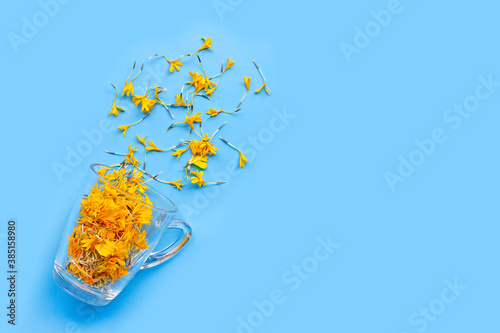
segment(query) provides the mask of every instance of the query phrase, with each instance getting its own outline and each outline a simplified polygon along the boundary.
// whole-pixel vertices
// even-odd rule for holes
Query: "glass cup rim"
[[[163,199],[168,201],[174,208],[174,210],[170,210],[158,207],[159,206],[152,205],[137,199],[131,196],[127,193],[118,188],[105,179],[106,178],[101,177],[97,171],[97,167],[109,169],[113,169],[113,167],[98,163],[94,163],[90,165],[90,168],[99,179],[103,182],[115,188],[116,190],[125,195],[132,200],[139,202],[143,205],[152,209],[153,209],[169,213],[177,213],[178,209],[174,202],[160,192],[156,189],[154,187],[148,186],[148,190],[150,190],[154,192],[158,195]]]

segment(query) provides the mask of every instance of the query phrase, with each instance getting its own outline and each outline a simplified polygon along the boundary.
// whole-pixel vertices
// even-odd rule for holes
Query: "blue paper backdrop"
[[[281,2],[230,0],[176,2],[156,1],[94,2],[32,0],[5,3],[0,18],[3,107],[0,129],[2,141],[0,231],[1,245],[1,332],[127,332],[150,331],[173,332],[447,332],[498,331],[499,289],[499,152],[500,89],[499,4],[493,1],[405,1],[390,0]],[[124,152],[129,144],[138,145],[133,136],[146,135],[162,147],[169,147],[188,134],[181,126],[163,135],[171,120],[163,108],[156,107],[147,121],[130,129],[125,139],[115,127],[140,119],[139,110],[120,97],[116,103],[128,109],[117,118],[107,116],[114,94],[108,80],[121,88],[135,58],[139,62],[158,52],[174,57],[198,49],[202,37],[212,37],[214,50],[200,52],[208,73],[217,73],[221,62],[230,57],[237,62],[224,76],[211,104],[200,100],[197,109],[203,113],[209,104],[218,109],[233,109],[244,91],[242,76],[252,76],[252,91],[263,82],[251,61],[255,59],[265,73],[272,95],[250,93],[240,113],[203,120],[206,133],[211,133],[224,121],[229,122],[219,134],[239,146],[249,155],[250,163],[241,171],[234,166],[239,154],[217,140],[219,151],[205,172],[208,180],[230,179],[227,184],[216,188],[187,188],[180,193],[167,186],[156,186],[180,205],[193,228],[193,239],[178,257],[159,267],[140,272],[115,301],[101,309],[78,302],[56,286],[50,274],[66,216],[90,162],[119,163],[119,158],[105,154],[103,149]],[[9,217],[18,222],[18,288],[16,326],[7,325],[6,234]],[[180,73],[169,74],[163,59],[149,60],[137,82],[143,90],[149,78],[168,88],[164,98],[171,103],[190,70],[198,69],[196,59],[187,59]],[[150,153],[148,167],[170,181],[180,178],[182,163],[166,153]],[[185,112],[175,108],[176,120]]]

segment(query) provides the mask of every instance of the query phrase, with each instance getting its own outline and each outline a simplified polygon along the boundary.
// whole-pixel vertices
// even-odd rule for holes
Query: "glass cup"
[[[110,167],[100,164],[91,164],[90,172],[82,190],[73,207],[66,224],[55,260],[53,272],[53,277],[56,283],[64,290],[76,298],[91,305],[102,306],[107,304],[116,297],[131,280],[139,270],[155,266],[173,257],[189,240],[192,232],[190,226],[178,217],[176,205],[168,198],[150,186],[145,192],[153,204],[151,205],[132,197],[114,186],[101,176],[98,171],[102,169],[111,169]],[[151,210],[152,214],[151,223],[142,225],[140,232],[145,231],[148,248],[139,251],[127,260],[127,274],[112,282],[97,287],[87,283],[72,273],[68,268],[70,261],[68,254],[68,241],[80,216],[80,204],[83,197],[89,194],[91,190],[97,183],[110,185],[118,192]],[[164,234],[164,239],[171,239],[170,244],[164,248],[157,251],[153,251]]]

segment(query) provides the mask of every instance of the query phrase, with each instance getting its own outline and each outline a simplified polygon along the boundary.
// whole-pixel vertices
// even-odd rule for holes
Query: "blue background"
[[[255,317],[255,301],[269,300],[272,290],[282,290],[286,300],[254,327],[239,332],[447,332],[498,331],[499,289],[499,148],[500,92],[496,91],[456,130],[442,118],[446,110],[474,93],[481,76],[500,80],[498,36],[498,3],[493,1],[402,1],[399,12],[348,62],[340,47],[342,42],[354,44],[356,26],[362,29],[374,19],[370,12],[389,8],[386,0],[329,2],[207,1],[173,2],[157,1],[88,3],[73,1],[60,6],[44,26],[15,52],[7,36],[11,32],[21,35],[24,16],[30,21],[42,8],[37,0],[5,3],[0,18],[3,107],[0,133],[3,142],[0,215],[3,253],[7,218],[18,219],[18,322],[14,328],[6,323],[6,280],[1,278],[1,331],[38,332],[132,332],[140,330],[170,332],[237,332],[240,318]],[[185,127],[162,133],[172,121],[162,107],[155,107],[149,120],[131,129],[124,139],[117,129],[103,135],[103,140],[59,179],[53,168],[54,162],[65,163],[69,152],[87,139],[82,131],[97,130],[102,119],[109,119],[115,127],[140,119],[139,111],[120,97],[116,102],[128,110],[118,118],[107,117],[114,93],[108,80],[121,89],[135,58],[139,61],[159,52],[172,57],[196,50],[202,44],[200,37],[212,37],[214,50],[200,52],[208,72],[217,73],[221,62],[230,56],[237,64],[224,76],[211,104],[199,100],[199,112],[210,105],[228,109],[235,107],[244,90],[242,76],[253,76],[253,90],[262,82],[250,60],[255,59],[265,73],[272,95],[250,93],[241,113],[203,121],[208,134],[228,120],[220,135],[238,145],[267,131],[277,111],[296,115],[281,131],[275,133],[240,174],[230,167],[231,180],[217,190],[188,188],[179,193],[167,186],[156,186],[182,206],[195,208],[187,217],[193,228],[193,239],[179,255],[166,264],[140,273],[112,303],[102,309],[84,305],[58,288],[51,278],[52,266],[73,194],[91,162],[116,163],[120,161],[102,150],[125,151],[136,135],[146,135],[162,147],[169,147],[187,134]],[[443,129],[448,138],[392,192],[383,175],[387,172],[397,173],[400,155],[407,159],[417,147],[414,141],[428,139],[435,128]],[[171,103],[190,70],[198,68],[195,59],[187,59],[180,73],[166,73],[166,63],[159,59],[146,61],[146,70],[136,82],[143,88],[149,76],[169,89],[163,96]],[[320,238],[329,238],[341,245],[294,289],[286,279],[294,265],[310,262]],[[181,163],[166,153],[149,154],[148,170],[164,170],[165,179],[177,180]],[[219,152],[207,170],[207,178],[217,180],[217,174],[239,155],[218,141]],[[454,279],[467,288],[444,309],[439,309],[441,294]],[[432,320],[411,323],[410,316],[431,305],[441,312]],[[178,120],[184,112],[175,108]],[[3,273],[6,259],[0,260]]]

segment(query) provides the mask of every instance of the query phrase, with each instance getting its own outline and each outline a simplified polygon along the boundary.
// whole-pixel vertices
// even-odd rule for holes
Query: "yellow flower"
[[[195,91],[198,92],[202,90],[202,89],[206,89],[208,87],[207,80],[204,78],[200,79],[194,84],[195,88]]]
[[[216,84],[215,83],[211,81],[207,78],[206,81],[206,85],[205,89],[206,89],[216,86]]]
[[[139,166],[140,162],[135,158],[136,157],[132,155],[130,156],[127,155],[125,158],[125,161],[129,164],[133,165],[134,166]]]
[[[147,98],[149,97],[144,97],[142,100],[141,112],[145,112],[147,114],[149,113],[158,101],[153,99]]]
[[[167,184],[169,184],[173,186],[177,189],[179,190],[182,189],[183,184],[181,184],[181,180],[183,179],[180,179],[174,182],[167,182]]]
[[[203,141],[195,140],[191,140],[189,143],[189,147],[193,156],[196,155],[204,155],[203,151],[205,144]]]
[[[128,97],[130,94],[134,95],[133,79],[129,80],[131,81],[126,81],[124,87],[123,91],[122,92],[122,96],[126,94]]]
[[[191,183],[196,184],[201,187],[202,186],[206,185],[206,183],[203,179],[202,177],[203,175],[203,171],[198,171],[196,170],[191,172],[192,177],[191,178]]]
[[[136,150],[137,152],[137,147],[135,146],[134,145],[133,149],[131,145],[128,146],[129,152],[129,154],[133,154]]]
[[[214,86],[210,88],[205,90],[206,95],[207,95],[211,97],[213,93],[217,87],[218,86]]]
[[[218,150],[219,149],[212,144],[208,142],[207,143],[206,147],[207,151],[207,154],[210,155],[216,155],[216,153]]]
[[[125,138],[125,135],[128,129],[131,125],[122,125],[118,127],[118,129],[123,131],[123,135]]]
[[[215,83],[212,82],[202,75],[197,72],[189,72],[190,77],[191,75],[192,81],[187,81],[188,84],[189,82],[189,86],[194,86],[196,92],[198,92],[204,89],[205,89],[207,94],[208,94],[210,94],[216,89],[211,87],[215,87]],[[208,93],[208,90],[212,90],[210,91],[212,92]]]
[[[110,112],[109,115],[113,114],[115,117],[118,116],[119,112],[117,111],[124,111],[124,109],[120,107],[116,106],[115,101],[116,100],[113,100],[112,107]]]
[[[257,93],[261,91],[263,87],[265,89],[265,91],[268,95],[270,94],[270,90],[268,90],[267,86],[267,82],[264,82],[263,86],[262,85],[259,89],[255,90],[255,93]]]
[[[218,148],[214,146],[214,145],[210,143],[211,137],[209,137],[206,133],[204,137],[202,140],[191,140],[189,143],[189,148],[190,148],[193,155],[198,155],[202,156],[207,155],[216,155]]]
[[[128,147],[129,151],[127,155],[125,157],[125,161],[129,164],[134,165],[132,166],[137,166],[140,164],[138,160],[135,158],[134,153],[136,151],[137,151],[136,147],[134,147],[132,148],[130,144]]]
[[[162,149],[158,148],[152,140],[150,140],[148,144],[150,145],[147,147],[146,148],[147,151],[163,151]]]
[[[240,154],[239,165],[242,169],[244,167],[246,162],[248,162],[247,158],[245,157],[241,151],[239,151]]]
[[[134,95],[134,92],[133,81],[139,76],[143,69],[144,63],[145,62],[143,62],[138,74],[136,76],[129,80],[129,79],[135,69],[136,63],[135,61],[131,72],[125,82],[123,91],[122,92],[122,96],[126,94],[128,97],[130,94]]]
[[[231,58],[228,58],[228,62],[224,71],[226,71],[234,65],[234,61],[231,60]]]
[[[202,38],[204,41],[204,43],[197,52],[202,51],[200,50],[209,49],[207,48],[213,49],[211,45],[211,38],[207,38],[207,39],[202,37]]]
[[[145,148],[146,146],[145,136],[144,138],[141,134],[140,138],[139,136],[136,136],[136,137],[140,143],[144,145]]]
[[[133,93],[132,102],[137,106],[138,106],[146,96],[147,95],[134,95]]]
[[[188,162],[189,165],[194,165],[200,168],[200,169],[204,169],[207,167],[208,157],[209,156],[203,155],[205,156],[195,155],[193,156],[192,156]]]
[[[180,71],[179,70],[181,69],[178,67],[183,65],[183,63],[179,60],[182,58],[179,58],[175,60],[172,61],[165,58],[170,64],[170,72],[174,72],[174,70]]]
[[[215,110],[209,107],[209,111],[205,112],[211,117],[214,117],[220,113],[222,113],[225,111],[221,110]]]
[[[205,94],[211,97],[213,93],[217,87],[217,85],[209,80],[207,78],[206,82],[206,86],[204,87],[205,91]]]
[[[186,107],[190,105],[185,104],[185,102],[184,102],[182,97],[182,93],[180,94],[176,94],[176,101],[177,105]]]
[[[190,128],[194,130],[193,125],[193,123],[200,122],[201,122],[201,113],[197,113],[193,115],[191,110],[186,116],[186,122],[190,127]]]
[[[191,83],[188,85],[193,86],[203,77],[203,75],[198,73],[199,72],[189,72],[190,77],[191,75],[192,81],[187,81],[187,83]]]
[[[250,82],[252,78],[250,77],[251,78],[247,78],[244,76],[243,80],[244,80],[246,87],[247,91],[249,90],[250,86]]]
[[[184,149],[174,149],[174,154],[173,152],[172,156],[176,156],[178,160],[181,155],[189,149],[189,147],[188,147]]]
[[[154,86],[155,91],[154,95],[155,99],[159,99],[158,95],[160,95],[158,94],[166,90],[165,88],[155,86],[155,88]]]

